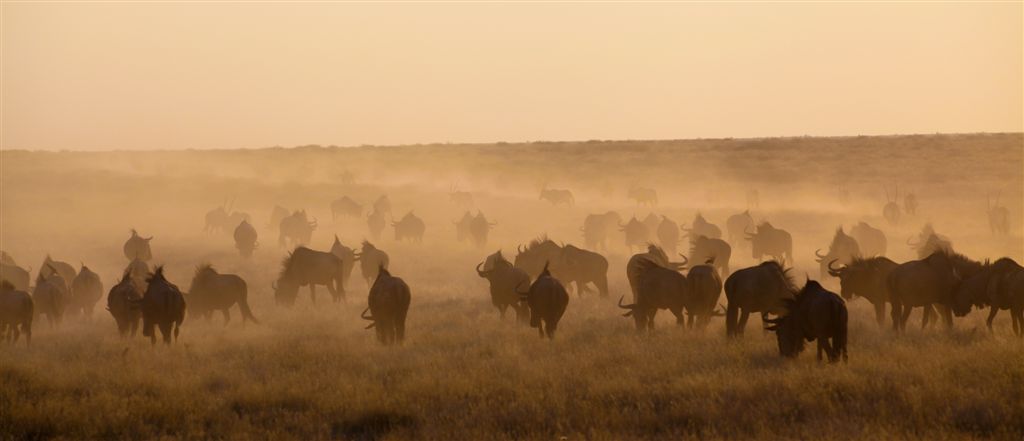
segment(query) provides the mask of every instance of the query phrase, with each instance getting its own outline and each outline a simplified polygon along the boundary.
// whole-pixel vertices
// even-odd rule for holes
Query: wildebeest
[[[551,240],[546,236],[542,236],[529,242],[525,248],[521,246],[517,249],[518,252],[514,259],[514,266],[523,270],[534,280],[539,276],[543,269],[550,266],[550,270],[559,277],[563,277],[561,271],[563,269],[562,258],[562,247]]]
[[[883,209],[883,216],[891,226],[897,225],[899,222],[901,214],[901,210],[898,202],[898,186],[896,186],[894,195],[890,195],[888,188],[885,188],[887,202]]]
[[[761,313],[762,322],[766,322],[768,314],[780,314],[785,312],[783,300],[792,298],[798,290],[795,286],[788,272],[778,261],[766,261],[756,266],[742,269],[735,272],[726,279],[724,286],[728,304],[726,315],[726,326],[727,336],[732,337],[742,336],[750,313],[755,312]]]
[[[515,268],[513,264],[505,259],[500,250],[487,257],[485,261],[477,265],[476,270],[479,277],[488,279],[492,303],[499,311],[500,315],[503,319],[506,311],[510,306],[515,311],[517,322],[524,322],[528,321],[528,310],[520,301],[520,296],[516,289],[520,286],[528,286],[530,282],[529,276],[521,268]]]
[[[916,215],[917,210],[919,206],[919,203],[915,194],[913,193],[908,193],[904,198],[904,212],[908,215]]]
[[[926,224],[919,233],[917,242],[913,242],[912,238],[907,238],[907,243],[911,248],[915,250],[918,259],[924,259],[936,252],[940,251],[947,252],[953,252],[952,242],[944,236],[936,234],[931,224]]]
[[[668,309],[676,318],[677,324],[681,326],[685,324],[683,310],[688,299],[688,284],[685,276],[678,271],[666,268],[650,260],[640,260],[638,264],[640,269],[635,301],[628,305],[623,305],[621,296],[618,304],[620,308],[629,310],[624,316],[633,318],[638,332],[653,330],[655,316],[658,309]]]
[[[414,242],[422,242],[425,229],[425,223],[410,210],[399,222],[392,222],[395,232],[395,240],[399,241],[408,240]]]
[[[331,204],[332,220],[336,220],[339,216],[356,217],[361,217],[363,212],[363,206],[348,196],[344,196],[335,200]]]
[[[107,298],[107,309],[114,318],[121,336],[126,337],[129,333],[133,338],[136,333],[141,315],[140,305],[142,290],[140,290],[133,278],[130,268],[126,268],[120,282],[111,288]]]
[[[39,271],[39,274],[49,273],[49,272],[54,271],[64,280],[65,284],[69,284],[76,277],[77,273],[73,266],[65,262],[52,260],[47,254]]]
[[[33,300],[26,291],[16,289],[12,283],[5,280],[0,282],[0,341],[6,341],[15,344],[23,332],[26,337],[26,345],[31,344],[32,323],[35,315]]]
[[[678,224],[665,216],[662,216],[662,220],[658,225],[656,231],[656,235],[661,246],[668,254],[674,254],[677,252],[677,248],[680,238],[680,230]]]
[[[4,262],[0,264],[0,280],[8,281],[14,286],[16,290],[27,291],[29,288],[31,278],[30,271],[24,269],[16,265],[10,264]]]
[[[891,300],[887,283],[888,275],[899,265],[886,257],[879,256],[867,258],[854,258],[848,263],[840,268],[835,266],[837,259],[833,259],[826,264],[829,274],[840,279],[841,294],[844,299],[851,300],[858,296],[864,297],[873,306],[878,325],[883,326],[885,318],[885,304]]]
[[[180,327],[184,321],[186,308],[185,298],[177,286],[167,280],[163,274],[163,267],[158,265],[148,280],[148,286],[140,302],[143,326],[143,337],[150,337],[152,344],[156,344],[156,335],[154,327],[159,328],[165,344],[171,344],[172,338],[177,341],[180,331]]]
[[[312,234],[317,227],[317,222],[315,218],[312,222],[309,221],[305,210],[299,210],[282,220],[279,226],[279,246],[283,247],[288,246],[290,241],[292,246],[308,244],[311,240]]]
[[[631,250],[635,247],[640,248],[644,247],[650,240],[650,232],[647,226],[635,217],[635,216],[633,216],[627,224],[619,224],[620,231],[624,232],[626,246]]]
[[[571,191],[564,189],[548,189],[545,185],[540,192],[539,199],[549,201],[552,205],[556,206],[560,205],[573,206],[575,202],[574,197]]]
[[[237,248],[241,256],[248,257],[252,255],[254,251],[258,246],[258,234],[254,227],[247,221],[242,221],[235,229],[233,233],[236,248]]]
[[[745,243],[745,234],[749,233],[754,228],[754,222],[749,210],[743,211],[745,212],[732,215],[726,220],[726,227],[728,234],[728,241],[733,246],[740,246]]]
[[[1004,206],[1000,205],[999,200],[1001,193],[997,193],[994,203],[989,195],[987,198],[987,209],[986,213],[988,218],[990,229],[993,234],[1005,235],[1009,233],[1009,210]]]
[[[628,191],[628,197],[634,200],[638,206],[645,205],[651,207],[658,205],[658,198],[656,190],[650,188],[638,187],[631,187]]]
[[[271,213],[267,227],[272,228],[278,227],[283,219],[290,215],[290,211],[286,208],[279,205],[275,205]]]
[[[240,277],[233,274],[220,274],[209,264],[204,264],[197,267],[187,295],[190,312],[196,316],[202,316],[209,319],[214,311],[219,310],[223,314],[225,326],[230,320],[230,308],[236,304],[238,305],[243,321],[251,321],[258,324],[258,320],[253,316],[247,301],[247,283]]]
[[[367,220],[368,229],[372,238],[375,240],[379,240],[386,224],[385,219],[385,212],[377,210],[375,210],[368,215]]]
[[[587,285],[593,282],[601,298],[607,297],[609,293],[607,276],[608,268],[608,260],[600,254],[567,244],[562,247],[560,261],[563,265],[562,280],[567,284],[574,284],[577,294],[580,295],[587,290]]]
[[[691,235],[689,255],[689,260],[697,262],[712,261],[712,266],[716,268],[723,277],[727,277],[729,273],[729,264],[731,257],[731,247],[727,242],[721,239],[714,238],[710,238],[700,235],[695,237]]]
[[[705,236],[709,238],[717,239],[721,238],[721,229],[717,226],[709,222],[699,213],[697,213],[691,226],[689,229],[682,227],[683,231],[687,233],[686,236],[692,237],[697,236]]]
[[[487,218],[478,210],[477,216],[473,217],[469,225],[469,237],[475,246],[482,248],[487,244],[488,237],[490,229],[497,225],[496,223],[488,222]]]
[[[923,259],[906,262],[892,270],[887,280],[892,306],[891,314],[895,331],[904,331],[912,308],[935,306],[948,329],[952,327],[952,309],[954,289],[965,279],[972,277],[982,269],[982,264],[954,252],[938,251]],[[927,325],[927,314],[922,325]]]
[[[614,227],[621,224],[621,216],[613,210],[603,214],[592,214],[587,216],[581,229],[584,239],[585,247],[592,249],[596,249],[607,250],[607,241],[609,233],[612,232]]]
[[[887,240],[884,232],[871,226],[864,222],[860,222],[852,228],[850,234],[857,242],[863,257],[884,256],[887,250]]]
[[[343,285],[347,284],[349,280],[357,258],[354,250],[342,244],[336,234],[331,249],[331,253],[341,259],[343,271]]]
[[[135,259],[137,258],[143,261],[148,261],[152,259],[152,254],[150,246],[150,242],[153,237],[145,238],[140,236],[135,229],[131,229],[131,236],[125,243],[123,247],[123,255],[129,260]]]
[[[126,268],[135,287],[140,295],[146,290],[147,284],[146,279],[148,278],[150,270],[147,263],[137,259],[135,259],[130,262]]]
[[[51,328],[60,324],[62,320],[69,298],[69,293],[67,284],[57,271],[49,266],[47,266],[41,269],[37,277],[35,286],[32,295],[33,302],[35,309],[35,313],[40,315],[46,314],[48,323]]]
[[[392,276],[386,268],[380,266],[375,280],[368,296],[368,307],[361,315],[363,319],[373,321],[366,329],[375,328],[377,339],[384,345],[400,344],[404,341],[406,319],[411,301],[411,293],[408,285],[400,278]],[[370,315],[365,314],[369,311]]]
[[[793,262],[792,253],[793,248],[792,241],[792,236],[787,231],[773,227],[769,222],[765,221],[758,225],[755,233],[746,235],[747,240],[751,240],[752,256],[755,259],[761,259],[765,256],[767,256],[787,262]]]
[[[456,205],[460,207],[472,207],[474,204],[472,193],[464,191],[460,191],[457,186],[452,186],[449,192],[450,201]]]
[[[650,261],[659,266],[677,271],[684,269],[688,261],[685,256],[681,256],[685,260],[682,262],[671,262],[665,252],[659,247],[649,244],[646,253],[639,253],[632,256],[627,263],[626,268],[627,279],[630,285],[633,296],[634,303],[637,297],[637,292],[640,282],[640,277],[645,268],[651,267],[644,262]]]
[[[999,309],[1006,309],[1010,311],[1014,333],[1020,337],[1024,337],[1024,268],[1012,259],[1002,258],[992,264],[989,270],[989,279],[986,289],[987,293],[986,297],[990,306],[990,311],[987,320],[988,328],[992,329],[992,323]]]
[[[858,242],[852,237],[846,234],[840,226],[836,231],[826,254],[822,254],[820,249],[815,251],[816,260],[819,264],[820,277],[824,279],[826,275],[830,274],[828,266],[830,262],[835,261],[844,265],[848,264],[855,258],[861,257],[861,252]]]
[[[251,217],[248,213],[231,211],[233,205],[233,201],[229,204],[226,200],[223,205],[208,212],[205,217],[205,221],[204,232],[231,232],[242,220],[251,222]],[[132,260],[131,256],[125,256]]]
[[[539,276],[530,286],[528,292],[520,292],[521,300],[527,304],[530,310],[530,326],[538,329],[541,338],[547,337],[553,339],[558,324],[566,309],[569,299],[568,293],[560,281],[552,276],[547,265],[545,265]]]
[[[685,305],[688,315],[687,327],[692,328],[696,327],[702,329],[708,325],[712,317],[723,315],[715,310],[717,304],[721,294],[722,286],[721,277],[713,266],[714,261],[709,261],[704,264],[691,267],[687,275],[688,293]]]
[[[470,231],[470,227],[472,223],[474,218],[469,211],[466,211],[462,217],[459,221],[452,221],[456,229],[456,237],[459,242],[465,242],[469,237]]]
[[[299,288],[306,285],[310,287],[311,300],[315,305],[315,285],[325,285],[335,302],[342,300],[345,294],[344,287],[344,270],[341,259],[332,253],[317,251],[301,246],[299,246],[282,261],[282,269],[276,282],[272,284],[276,303],[280,305],[289,306],[293,305],[297,297]]]
[[[367,241],[363,241],[361,251],[356,257],[360,262],[361,274],[369,287],[377,277],[377,269],[382,267],[387,269],[389,265],[389,257],[387,253],[377,248],[371,243]]]
[[[385,214],[392,214],[392,205],[388,195],[384,194],[374,201],[373,206],[373,211],[382,215]]]
[[[103,297],[103,286],[99,276],[83,264],[77,276],[72,280],[70,288],[70,300],[68,303],[68,309],[73,313],[83,312],[86,318],[91,318],[95,304]]]
[[[844,362],[848,360],[847,337],[848,312],[844,301],[836,294],[826,290],[817,281],[809,280],[793,299],[784,299],[785,311],[781,317],[767,320],[771,325],[766,328],[776,333],[778,347],[781,355],[787,357],[797,357],[804,347],[804,340],[817,342],[817,361],[822,361],[822,354],[826,354],[830,364],[839,361],[841,357]]]
[[[642,223],[647,227],[647,231],[652,235],[656,236],[656,232],[661,222],[660,217],[652,212],[642,219]]]

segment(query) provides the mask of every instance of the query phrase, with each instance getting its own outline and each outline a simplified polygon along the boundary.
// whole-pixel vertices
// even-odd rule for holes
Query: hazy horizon
[[[942,4],[341,4],[3,3],[1,149],[76,150],[225,149],[312,145],[375,145],[648,139],[738,138],[1024,132],[1022,3]]]

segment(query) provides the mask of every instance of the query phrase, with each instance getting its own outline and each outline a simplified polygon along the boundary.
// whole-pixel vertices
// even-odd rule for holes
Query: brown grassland
[[[913,258],[904,241],[929,222],[971,258],[1023,257],[1022,228],[1024,189],[1024,136],[1018,134],[553,143],[334,148],[310,146],[291,149],[90,153],[3,151],[0,156],[0,248],[37,272],[45,255],[95,269],[108,290],[126,263],[120,248],[132,227],[153,238],[154,263],[164,264],[171,281],[186,289],[195,267],[204,261],[247,279],[251,306],[262,324],[243,326],[236,308],[231,323],[188,316],[177,344],[152,346],[146,339],[121,340],[102,302],[92,320],[69,316],[56,330],[37,319],[32,346],[0,344],[0,439],[679,439],[1024,439],[1024,341],[1011,335],[1009,316],[1002,312],[989,334],[979,310],[956,320],[954,329],[919,329],[920,311],[905,336],[877,326],[865,300],[850,300],[849,364],[816,364],[812,345],[796,361],[779,358],[773,335],[758,331],[760,321],[752,318],[743,341],[726,341],[721,318],[702,333],[681,329],[662,311],[654,334],[640,338],[614,302],[629,291],[623,270],[630,253],[617,235],[607,253],[612,296],[573,295],[555,341],[538,339],[536,331],[499,318],[473,265],[500,247],[511,257],[517,245],[543,234],[582,246],[579,228],[585,215],[615,209],[626,218],[654,212],[687,224],[698,211],[723,228],[726,216],[745,209],[745,191],[757,187],[762,204],[752,214],[794,234],[796,279],[818,276],[813,250],[827,246],[836,227],[866,221],[887,231],[890,257],[900,262]],[[344,304],[335,304],[321,287],[315,307],[304,287],[294,308],[275,306],[271,286],[286,251],[267,222],[273,204],[306,209],[320,221],[310,247],[328,250],[335,234],[352,247],[368,236],[364,219],[331,219],[329,203],[345,194],[367,205],[386,192],[398,217],[412,209],[428,224],[424,244],[396,243],[390,227],[376,244],[391,255],[391,271],[411,284],[413,298],[404,346],[381,348],[358,315],[366,305],[367,288],[356,269]],[[229,235],[203,233],[203,215],[229,198],[253,218],[262,244],[251,259],[239,258]],[[498,223],[485,250],[455,241],[453,222],[466,211],[450,203],[447,191],[455,185],[474,194],[477,208]],[[885,184],[919,196],[921,211],[890,228],[881,217]],[[992,236],[985,213],[986,194],[998,194],[1011,213],[1011,235]],[[658,189],[661,204],[652,209],[638,207],[624,196],[631,183]],[[536,197],[542,185],[574,191],[576,207],[553,207]],[[755,263],[747,249],[736,249],[731,267],[738,269]],[[853,201],[843,206],[835,197],[840,183],[849,189]],[[340,182],[344,171],[354,174],[354,184]]]

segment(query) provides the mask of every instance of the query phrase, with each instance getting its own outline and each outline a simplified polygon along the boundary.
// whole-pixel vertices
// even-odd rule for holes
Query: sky
[[[1024,131],[1024,3],[641,3],[386,3],[187,3],[176,2],[4,3],[0,7],[0,148],[65,150],[253,148],[266,146],[505,142],[607,139],[655,139]]]

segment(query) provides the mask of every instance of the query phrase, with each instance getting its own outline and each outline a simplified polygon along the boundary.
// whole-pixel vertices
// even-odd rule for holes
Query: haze
[[[645,139],[955,132],[1018,132],[1022,130],[1022,4],[578,4],[147,4],[143,3],[35,4],[5,2],[2,6],[2,148],[93,150],[263,147],[273,145],[332,144],[338,145],[601,139]]]

